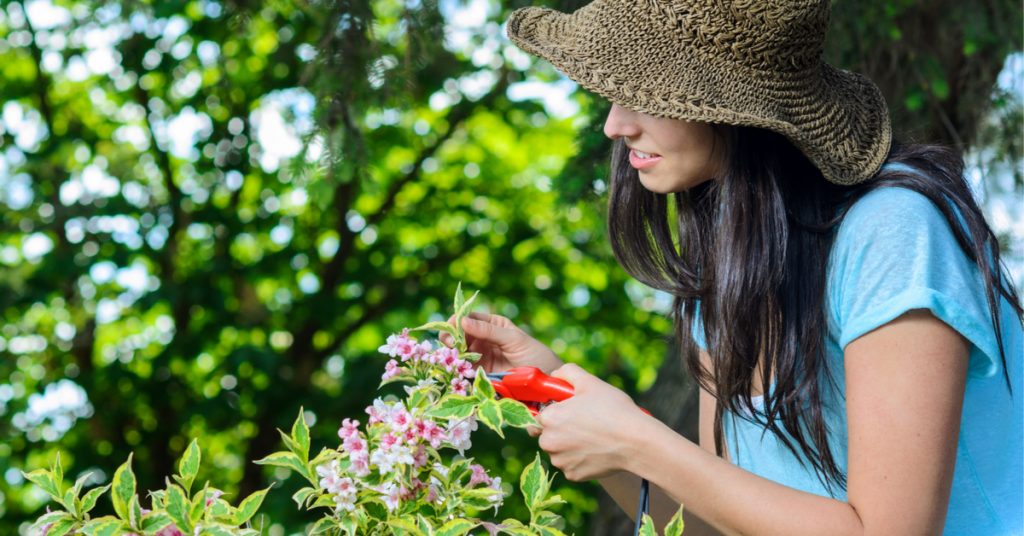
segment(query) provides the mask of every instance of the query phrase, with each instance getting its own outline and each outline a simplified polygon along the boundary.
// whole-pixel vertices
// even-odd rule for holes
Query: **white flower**
[[[370,462],[378,467],[379,473],[383,476],[388,474],[394,472],[395,459],[389,452],[382,449],[373,450],[370,456]]]
[[[398,507],[401,491],[399,487],[393,482],[385,482],[375,489],[383,495],[382,499],[389,511],[393,511]]]
[[[472,432],[478,430],[478,425],[475,418],[471,416],[466,419],[457,422],[451,425],[448,431],[448,440],[452,447],[459,451],[460,455],[464,455],[464,451],[472,447],[470,436]]]

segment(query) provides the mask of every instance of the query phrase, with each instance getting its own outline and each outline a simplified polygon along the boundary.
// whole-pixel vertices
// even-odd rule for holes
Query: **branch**
[[[376,225],[386,216],[394,205],[399,194],[406,186],[419,178],[423,162],[435,154],[444,143],[451,137],[478,106],[490,107],[498,97],[505,95],[509,82],[506,70],[497,70],[497,80],[493,88],[479,100],[474,102],[466,100],[453,107],[446,118],[449,128],[430,145],[422,148],[416,159],[411,171],[390,184],[382,204],[367,219],[367,225]],[[321,289],[308,301],[317,302],[333,296],[340,281],[345,262],[353,253],[357,234],[348,228],[344,214],[354,200],[358,179],[354,176],[349,181],[339,184],[336,193],[339,207],[339,215],[335,228],[339,236],[339,247],[333,256],[324,266],[320,274]],[[289,349],[292,359],[302,359],[310,350],[312,337],[322,324],[321,319],[311,315],[297,332],[294,339],[298,342]],[[357,128],[347,111],[343,110],[342,116],[348,130]],[[313,356],[311,365],[316,365],[323,357],[320,352]]]

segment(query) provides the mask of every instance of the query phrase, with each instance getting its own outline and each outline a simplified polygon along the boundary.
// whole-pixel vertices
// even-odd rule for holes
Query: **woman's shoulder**
[[[850,204],[839,226],[837,238],[837,242],[852,241],[861,243],[865,241],[888,240],[900,241],[910,236],[946,234],[952,239],[952,231],[946,218],[935,201],[925,194],[904,186],[881,186],[866,193]]]

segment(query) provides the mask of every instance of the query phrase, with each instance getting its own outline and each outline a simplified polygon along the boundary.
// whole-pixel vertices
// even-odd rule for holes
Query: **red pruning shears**
[[[504,372],[487,374],[496,392],[500,397],[514,399],[526,405],[532,415],[536,416],[542,408],[551,403],[563,401],[573,396],[575,390],[571,384],[563,380],[549,376],[536,367],[516,367]],[[641,409],[650,416],[649,411]]]

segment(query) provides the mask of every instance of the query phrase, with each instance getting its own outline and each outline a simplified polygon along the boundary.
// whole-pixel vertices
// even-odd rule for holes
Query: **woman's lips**
[[[648,157],[643,157],[634,149],[630,149],[629,154],[629,160],[631,165],[638,170],[644,170],[650,168],[663,158],[659,155],[647,153]]]

